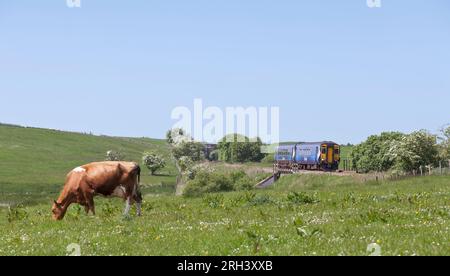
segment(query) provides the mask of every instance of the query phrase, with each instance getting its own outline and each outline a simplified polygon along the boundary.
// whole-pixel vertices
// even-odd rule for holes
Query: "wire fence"
[[[436,165],[421,166],[418,170],[415,170],[409,173],[403,174],[403,176],[415,176],[438,175],[450,175],[450,160],[443,160],[445,161],[441,161]],[[343,159],[340,164],[339,169],[345,171],[352,171],[356,172],[357,170],[352,161],[353,160],[347,159]],[[384,175],[383,173],[380,174]]]

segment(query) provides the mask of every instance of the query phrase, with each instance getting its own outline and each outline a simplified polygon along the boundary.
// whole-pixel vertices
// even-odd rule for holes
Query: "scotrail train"
[[[339,169],[340,155],[340,146],[334,142],[327,141],[323,142],[303,142],[295,144],[285,145],[280,145],[277,149],[275,155],[275,169],[277,172],[288,173],[292,173],[301,170],[314,170],[335,171]]]

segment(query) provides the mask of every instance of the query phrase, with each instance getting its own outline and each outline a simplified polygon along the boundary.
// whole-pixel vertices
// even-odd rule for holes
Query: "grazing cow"
[[[142,198],[139,187],[141,169],[138,164],[131,162],[97,162],[78,167],[72,170],[67,176],[65,185],[58,200],[54,202],[52,210],[54,220],[62,220],[69,206],[75,202],[85,207],[86,215],[91,211],[95,216],[94,196],[99,195],[107,197],[118,197],[126,200],[125,215],[128,215],[132,204],[136,201],[137,215],[141,216],[141,208]]]

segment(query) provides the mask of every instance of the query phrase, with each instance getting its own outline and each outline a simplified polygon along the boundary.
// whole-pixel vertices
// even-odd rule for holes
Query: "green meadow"
[[[103,161],[106,156],[106,152],[110,150],[119,151],[124,154],[126,160],[140,162],[144,151],[153,151],[167,157],[167,167],[161,171],[159,176],[150,176],[147,169],[143,168],[142,180],[144,188],[147,192],[170,193],[175,192],[176,170],[174,163],[170,157],[169,147],[165,141],[145,138],[129,138],[100,136],[44,129],[28,128],[5,125],[0,125],[0,204],[27,204],[45,201],[51,202],[57,195],[64,184],[66,174],[77,166],[97,161]]]
[[[367,247],[376,245],[382,255],[450,255],[450,176],[429,176],[390,181],[364,181],[357,177],[309,174],[284,176],[276,184],[268,189],[214,194],[193,198],[175,196],[175,167],[171,161],[161,176],[150,177],[145,169],[142,182],[144,194],[143,217],[122,217],[124,203],[118,199],[96,198],[97,216],[86,216],[80,207],[72,205],[64,221],[56,222],[51,220],[51,199],[61,190],[66,172],[81,164],[103,159],[107,150],[120,150],[131,160],[139,161],[143,151],[153,150],[169,157],[169,148],[163,140],[104,137],[48,130],[0,126],[0,205],[13,204],[10,208],[0,207],[0,255],[71,255],[70,245],[79,245],[81,255],[227,255],[236,256],[309,255],[371,255]],[[257,164],[246,164],[245,170],[257,173],[271,169],[267,166],[260,169]],[[218,163],[213,165],[219,170],[229,170],[235,167]]]

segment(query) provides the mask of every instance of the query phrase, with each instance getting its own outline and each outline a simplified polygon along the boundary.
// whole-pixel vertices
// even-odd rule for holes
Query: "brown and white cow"
[[[62,220],[69,206],[75,202],[85,207],[86,215],[91,211],[95,216],[94,196],[99,195],[107,197],[118,197],[126,200],[125,215],[128,215],[132,204],[136,201],[137,215],[141,216],[141,208],[142,198],[139,187],[141,169],[138,164],[131,162],[97,162],[74,168],[67,176],[64,187],[58,200],[54,202],[52,210],[54,220]]]

